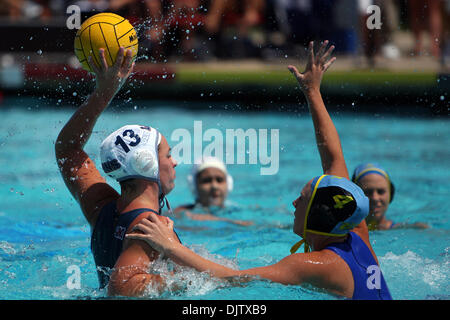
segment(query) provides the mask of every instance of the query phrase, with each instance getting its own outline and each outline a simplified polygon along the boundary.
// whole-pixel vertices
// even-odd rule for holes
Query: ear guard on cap
[[[154,179],[156,180],[159,175],[159,171],[158,160],[157,156],[154,151],[155,150],[140,148],[142,149],[134,149],[132,154],[127,158],[128,166],[131,167],[138,176],[147,177],[147,179]]]

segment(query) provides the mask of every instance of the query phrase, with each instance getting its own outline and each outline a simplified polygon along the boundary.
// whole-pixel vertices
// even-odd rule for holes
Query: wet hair
[[[352,194],[343,188],[335,186],[328,186],[328,187],[317,188],[307,219],[307,229],[321,232],[330,233],[338,223],[346,220],[354,213],[357,207],[356,201],[351,201],[342,206],[337,206],[337,203],[334,197],[338,195],[347,196],[354,198]]]
[[[389,203],[391,203],[393,200],[395,192],[395,188],[394,184],[390,181],[390,199]]]

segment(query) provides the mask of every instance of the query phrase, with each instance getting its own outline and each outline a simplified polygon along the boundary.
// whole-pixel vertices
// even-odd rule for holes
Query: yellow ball
[[[135,60],[138,52],[138,38],[135,30],[128,20],[114,13],[99,13],[85,20],[76,34],[74,44],[75,54],[84,69],[90,72],[93,72],[88,63],[88,57],[91,55],[96,66],[100,66],[99,48],[104,48],[106,61],[109,67],[115,62],[120,46],[125,47],[125,53],[127,49],[132,49],[132,59]]]

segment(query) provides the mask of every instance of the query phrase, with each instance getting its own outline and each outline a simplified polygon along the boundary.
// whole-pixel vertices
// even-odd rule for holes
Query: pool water
[[[36,99],[5,99],[0,112],[0,299],[100,299],[105,297],[105,292],[98,290],[97,274],[90,250],[90,230],[78,206],[66,188],[57,168],[54,153],[54,142],[60,130],[75,110],[61,106],[51,109],[40,107]],[[220,221],[195,221],[183,218],[173,220],[181,240],[199,254],[231,267],[243,269],[275,263],[290,253],[289,249],[299,238],[292,232],[293,214],[292,203],[305,183],[314,176],[321,174],[320,158],[316,148],[311,118],[306,112],[292,113],[241,113],[228,111],[227,105],[215,104],[203,111],[176,108],[176,103],[143,101],[137,107],[111,108],[101,116],[86,149],[100,169],[98,145],[106,135],[124,124],[146,124],[159,128],[173,147],[177,142],[171,140],[171,133],[180,128],[193,132],[194,121],[202,121],[203,129],[214,128],[224,132],[227,128],[279,129],[279,169],[276,175],[260,175],[261,164],[231,164],[229,170],[234,179],[234,189],[228,198],[229,208],[216,214],[229,218],[254,221],[253,225],[246,227]],[[450,210],[448,204],[450,192],[450,128],[448,119],[428,118],[406,118],[383,115],[364,115],[355,113],[333,113],[332,117],[340,135],[349,171],[363,161],[377,161],[389,171],[398,191],[387,215],[396,222],[426,222],[432,227],[426,230],[403,229],[371,232],[370,240],[380,262],[381,268],[394,299],[450,299]],[[166,290],[162,299],[301,299],[337,299],[332,296],[308,287],[286,286],[265,281],[256,281],[240,286],[231,286],[188,268],[179,268],[177,275],[167,281],[182,287],[179,291]],[[192,202],[186,179],[190,166],[182,163],[177,166],[176,187],[168,197],[172,207]],[[80,270],[80,287],[73,288],[67,283],[72,275],[71,265]],[[174,267],[168,261],[158,261],[153,268],[162,274]],[[147,298],[159,298],[149,287]],[[108,178],[109,182],[117,189],[119,185]]]

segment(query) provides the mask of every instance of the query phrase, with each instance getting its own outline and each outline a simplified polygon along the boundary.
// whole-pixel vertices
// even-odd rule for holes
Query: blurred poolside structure
[[[431,90],[433,86],[429,80],[422,88],[430,94],[439,94],[439,101],[448,101],[447,75],[450,69],[450,0],[225,0],[80,0],[76,1],[58,0],[0,0],[0,30],[3,38],[0,44],[0,90],[6,92],[23,89],[25,82],[27,93],[39,92],[37,88],[45,88],[45,77],[52,77],[55,81],[86,78],[73,53],[73,40],[76,30],[69,30],[66,26],[68,6],[74,4],[80,7],[83,20],[94,14],[107,11],[117,13],[129,19],[138,31],[140,46],[136,77],[142,81],[173,82],[175,73],[180,78],[184,71],[194,73],[202,70],[234,72],[284,70],[286,65],[303,63],[306,56],[305,47],[309,41],[329,39],[335,45],[338,58],[331,72],[352,73],[363,72],[386,72],[392,75],[384,81],[389,84],[396,73],[403,73],[407,86],[413,81],[409,76],[419,74],[435,75],[438,83],[436,91]],[[381,29],[369,29],[366,23],[373,13],[366,8],[376,4],[381,10]],[[389,87],[395,95],[395,89],[401,94],[411,94],[412,100],[422,99],[413,96],[422,85],[418,83],[405,91],[398,91],[394,84]],[[56,82],[49,81],[48,89]],[[359,91],[357,85],[351,93]],[[419,80],[427,77],[419,76]]]

